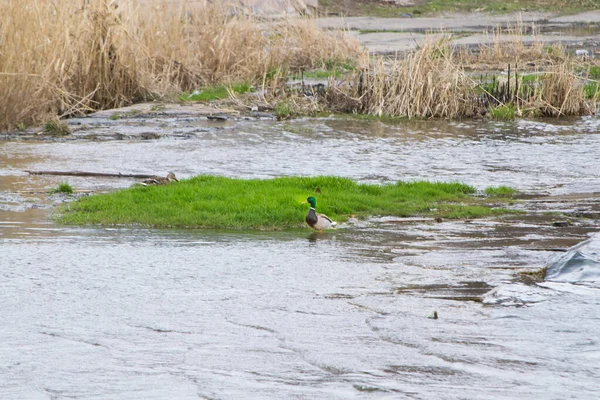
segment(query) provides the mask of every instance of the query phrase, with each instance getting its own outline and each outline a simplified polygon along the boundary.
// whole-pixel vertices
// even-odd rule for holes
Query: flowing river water
[[[75,133],[68,140],[5,137],[0,146],[0,399],[344,399],[349,398],[408,399],[597,399],[600,387],[600,277],[597,269],[586,282],[535,281],[520,272],[536,272],[565,251],[600,230],[600,122],[597,118],[504,122],[455,122],[425,121],[394,123],[324,119],[288,121],[252,120],[209,121],[205,117],[164,113],[153,118],[136,116],[114,120],[101,115],[69,121]],[[229,231],[63,226],[49,218],[65,197],[45,192],[65,180],[79,190],[110,191],[135,183],[129,179],[29,175],[25,170],[62,170],[165,174],[172,170],[180,179],[202,174],[263,178],[284,175],[340,175],[368,182],[421,179],[464,182],[481,189],[505,184],[520,190],[530,199],[514,203],[526,214],[471,221],[377,218],[349,223],[321,235],[302,229],[273,232]]]

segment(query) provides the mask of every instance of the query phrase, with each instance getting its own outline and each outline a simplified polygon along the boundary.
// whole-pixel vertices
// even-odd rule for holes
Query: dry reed
[[[452,61],[450,44],[447,39],[433,41],[426,41],[419,51],[413,53],[401,60],[397,59],[387,63],[381,56],[370,63],[367,56],[363,57],[360,70],[350,76],[345,82],[331,82],[329,93],[329,101],[340,106],[339,111],[370,114],[378,116],[387,115],[387,116],[456,118],[473,115],[477,110],[473,108],[472,82],[465,74],[461,66]]]
[[[564,47],[559,43],[549,45],[544,43],[539,35],[539,31],[534,24],[527,26],[519,20],[513,25],[497,26],[491,31],[485,31],[481,43],[474,48],[460,47],[454,51],[455,62],[463,64],[472,68],[505,68],[508,63],[523,66],[544,66],[560,61],[564,61],[567,57]]]
[[[331,80],[328,92],[324,102],[327,109],[342,112],[362,113],[379,116],[430,118],[463,118],[487,114],[493,107],[504,104],[514,106],[518,115],[554,116],[591,114],[596,112],[597,95],[588,100],[584,93],[584,80],[575,74],[576,60],[563,54],[555,59],[547,58],[548,64],[538,79],[525,85],[523,77],[517,72],[511,72],[512,85],[505,89],[502,98],[497,97],[464,71],[464,65],[457,59],[448,38],[427,40],[421,48],[403,58],[388,62],[382,57],[371,58],[365,55],[360,62],[361,67],[342,81]],[[511,54],[525,54],[524,50]]]
[[[31,125],[55,116],[73,115],[94,110],[122,106],[150,96],[162,96],[200,86],[255,80],[278,68],[293,70],[313,68],[330,61],[352,58],[358,51],[357,43],[342,34],[319,31],[313,21],[304,19],[280,21],[276,23],[260,22],[248,15],[232,13],[230,9],[206,2],[141,4],[135,1],[122,2],[119,8],[111,1],[77,2],[70,0],[23,0],[18,2],[0,2],[0,14],[4,17],[0,28],[0,117],[0,129],[8,129],[20,124]]]
[[[541,75],[541,78],[535,87],[533,93],[529,99],[524,99],[522,107],[526,113],[544,116],[587,115],[596,113],[597,109],[597,94],[591,99],[586,99],[584,92],[584,86],[581,81],[581,78],[575,75],[571,64],[567,62],[562,62],[553,65]],[[517,105],[521,106],[518,100]]]

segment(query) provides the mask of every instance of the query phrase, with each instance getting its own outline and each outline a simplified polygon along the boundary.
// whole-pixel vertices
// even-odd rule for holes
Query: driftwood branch
[[[85,171],[36,171],[26,170],[29,174],[36,175],[48,175],[71,176],[76,176],[99,177],[111,177],[128,178],[143,179],[152,178],[157,175],[139,174],[133,174],[111,173],[83,172]]]

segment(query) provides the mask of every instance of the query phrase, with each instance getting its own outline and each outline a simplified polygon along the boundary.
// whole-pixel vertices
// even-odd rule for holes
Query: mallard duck
[[[337,224],[330,218],[323,214],[316,213],[316,200],[313,196],[307,197],[307,201],[311,206],[306,217],[306,221],[308,225],[312,228],[321,232],[323,229],[327,229],[332,227]]]
[[[170,171],[166,177],[159,177],[157,176],[144,180],[141,184],[145,186],[150,185],[165,185],[169,184],[173,181],[175,181],[179,182],[174,173],[171,172]]]

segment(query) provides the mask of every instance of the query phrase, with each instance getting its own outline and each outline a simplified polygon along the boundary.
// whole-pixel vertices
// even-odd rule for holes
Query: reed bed
[[[465,74],[461,65],[453,62],[450,44],[447,39],[426,41],[419,50],[402,59],[386,60],[382,56],[370,61],[365,54],[360,63],[362,67],[342,81],[331,81],[327,101],[335,111],[368,114],[378,116],[394,116],[427,118],[431,117],[454,118],[474,115],[478,111],[474,109],[473,94],[473,81]]]
[[[580,77],[576,76],[571,65],[567,62],[561,62],[553,65],[541,75],[541,77],[535,86],[530,97],[517,100],[517,105],[526,111],[531,108],[534,114],[543,116],[586,115],[597,113],[598,91],[593,95],[591,99],[587,98],[584,93],[585,88]]]
[[[164,96],[202,86],[257,80],[278,68],[297,70],[318,67],[335,60],[351,59],[358,53],[358,43],[341,33],[321,32],[310,19],[283,20],[276,23],[262,22],[243,13],[209,2],[139,4],[136,0],[121,3],[118,8],[113,1],[78,2],[70,0],[23,0],[18,2],[0,2],[2,21],[0,25],[0,105],[0,129],[9,129],[21,124],[32,125],[48,119],[126,105],[143,99]]]
[[[451,46],[448,38],[438,39],[432,38],[419,49],[401,59],[386,60],[382,57],[362,57],[359,68],[342,80],[331,80],[327,94],[323,100],[325,108],[335,111],[367,114],[377,116],[420,118],[465,118],[488,114],[496,107],[507,107],[514,111],[513,115],[530,116],[557,116],[594,114],[597,110],[598,91],[591,98],[585,94],[585,78],[575,73],[576,69],[581,67],[580,61],[563,53],[545,59],[545,65],[534,80],[525,81],[525,75],[514,66],[498,76],[497,82],[504,81],[501,85],[489,85],[477,80],[475,75],[466,73],[464,59],[456,56],[456,49]],[[503,50],[514,60],[523,60],[524,56],[541,55],[535,48],[527,52],[509,43],[509,50]]]
[[[539,31],[534,24],[526,25],[518,20],[515,25],[497,26],[491,31],[484,32],[485,38],[475,49],[461,48],[453,53],[457,63],[478,67],[484,66],[495,68],[503,68],[510,63],[524,67],[528,64],[542,66],[565,60],[567,56],[564,47],[558,43],[550,45],[544,44],[539,35]]]

